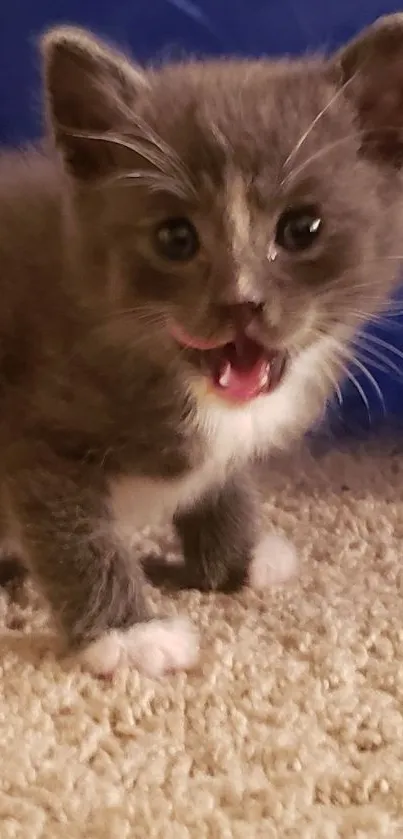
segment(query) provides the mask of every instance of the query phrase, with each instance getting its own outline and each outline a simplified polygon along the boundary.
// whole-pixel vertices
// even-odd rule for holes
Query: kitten
[[[317,57],[296,61],[193,61],[142,70],[85,32],[64,27],[52,30],[42,40],[50,148],[5,154],[0,161],[0,429],[3,556],[8,563],[17,556],[35,576],[71,648],[95,674],[111,673],[123,658],[152,675],[194,664],[198,643],[186,621],[151,620],[144,594],[145,575],[155,583],[231,591],[247,583],[263,586],[293,570],[293,551],[277,537],[260,538],[258,501],[250,471],[253,460],[299,435],[318,417],[349,354],[349,343],[362,318],[380,309],[395,281],[400,251],[403,148],[403,15],[380,21],[332,59]],[[163,515],[172,519],[183,548],[183,564],[134,563],[130,549],[132,531]]]

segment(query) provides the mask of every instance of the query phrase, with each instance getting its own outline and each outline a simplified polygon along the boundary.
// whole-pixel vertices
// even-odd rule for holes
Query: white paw
[[[255,589],[262,589],[273,586],[280,585],[296,574],[298,567],[298,562],[296,552],[294,546],[287,540],[281,536],[273,534],[268,534],[259,544],[255,550],[253,559],[250,566],[249,575],[249,585]]]
[[[96,676],[110,676],[121,663],[131,664],[144,674],[155,678],[171,671],[188,669],[194,666],[197,660],[199,649],[197,633],[186,619],[153,620],[140,623],[125,631],[111,631],[87,647],[81,654],[81,663]]]

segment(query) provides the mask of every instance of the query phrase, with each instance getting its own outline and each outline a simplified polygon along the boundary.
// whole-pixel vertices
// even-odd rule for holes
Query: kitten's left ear
[[[332,59],[332,74],[336,73],[338,83],[344,85],[345,94],[354,106],[362,133],[362,152],[373,159],[399,168],[403,166],[403,14],[393,14],[379,19],[338,52]]]
[[[41,44],[44,61],[44,82],[49,122],[56,142],[71,173],[79,179],[87,180],[104,173],[113,166],[118,148],[95,137],[109,132],[117,133],[129,125],[138,96],[148,83],[145,75],[121,54],[95,38],[84,30],[63,26],[52,29],[43,36]]]

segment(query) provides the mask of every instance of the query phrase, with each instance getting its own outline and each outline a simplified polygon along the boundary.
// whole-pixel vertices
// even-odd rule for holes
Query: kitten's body
[[[165,357],[151,364],[148,353],[139,352],[134,375],[132,366],[127,366],[127,349],[99,338],[104,329],[103,317],[79,305],[71,291],[71,256],[75,249],[73,234],[65,232],[62,205],[63,176],[55,156],[33,149],[0,158],[0,256],[2,267],[0,329],[0,430],[4,568],[7,575],[10,556],[36,570],[15,503],[21,489],[22,497],[41,494],[53,468],[48,463],[49,453],[61,458],[72,472],[82,473],[89,486],[93,480],[101,498],[96,527],[107,531],[107,539],[117,544],[123,541],[128,549],[138,528],[170,519],[181,510],[191,509],[201,498],[224,487],[231,477],[246,467],[285,431],[296,427],[287,414],[284,397],[251,402],[247,409],[229,405],[203,393],[199,400],[173,377],[165,378]],[[224,553],[199,581],[203,587],[219,585],[227,561]],[[64,585],[63,570],[56,558],[47,566],[46,575],[51,586],[53,576]],[[63,476],[59,477],[61,495],[54,506],[64,508]],[[241,566],[233,584],[244,581],[245,568]],[[33,471],[20,482],[21,470]],[[254,533],[253,517],[246,528]],[[232,551],[234,546],[231,538],[225,550]],[[122,603],[126,605],[126,592],[121,592]],[[249,480],[244,473],[245,490]],[[84,526],[94,527],[90,519]],[[52,539],[52,521],[48,536]]]
[[[165,357],[153,363],[140,347],[135,372],[126,366],[127,347],[111,346],[98,336],[105,325],[97,312],[82,310],[71,293],[71,252],[75,250],[74,236],[64,229],[62,203],[63,177],[57,161],[51,156],[34,149],[0,157],[0,254],[2,269],[0,292],[3,303],[0,312],[0,379],[1,447],[6,470],[12,472],[12,461],[33,433],[39,446],[49,444],[58,454],[81,458],[102,469],[113,490],[116,475],[116,507],[122,506],[122,487],[132,487],[139,504],[132,505],[130,516],[134,530],[163,515],[170,517],[178,507],[184,508],[213,487],[223,485],[229,470],[245,466],[255,457],[280,444],[285,436],[294,435],[297,418],[289,414],[290,387],[276,392],[269,398],[251,401],[247,406],[230,405],[205,392],[184,388],[182,382],[165,376]],[[306,422],[306,414],[316,414],[305,391],[311,383],[309,355],[295,382],[300,388],[297,404]],[[155,391],[149,401],[143,400],[148,387]]]
[[[396,278],[394,261],[401,229],[400,133],[370,141],[356,122],[356,105],[324,60],[286,64],[226,62],[163,68],[144,75],[82,34],[63,30],[47,40],[49,109],[57,145],[63,154],[33,150],[0,158],[0,481],[3,544],[14,544],[42,587],[72,646],[86,648],[87,663],[100,673],[115,668],[124,647],[133,662],[152,672],[190,664],[194,657],[193,639],[181,627],[149,622],[141,569],[130,558],[132,532],[162,517],[173,518],[184,549],[185,564],[166,569],[157,562],[146,569],[152,579],[229,590],[257,576],[272,580],[272,557],[259,555],[260,569],[251,566],[259,542],[255,491],[247,476],[254,459],[302,432],[322,409],[346,345],[361,317],[378,309]],[[306,257],[287,252],[275,237],[276,218],[298,203],[321,208],[326,232]],[[202,243],[194,257],[171,264],[153,251],[156,224],[190,217]],[[195,349],[201,341],[229,358],[216,376],[217,358]],[[229,400],[229,391],[260,386],[253,399]],[[198,340],[177,346],[176,324]],[[239,353],[258,352],[260,368]]]

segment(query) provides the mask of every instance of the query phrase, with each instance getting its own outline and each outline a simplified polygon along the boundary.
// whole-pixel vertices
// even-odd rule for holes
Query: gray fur
[[[184,547],[185,565],[171,572],[155,563],[145,565],[153,581],[227,590],[243,585],[259,532],[257,504],[247,474],[255,457],[300,435],[320,411],[344,364],[350,340],[363,318],[381,309],[396,279],[401,241],[403,134],[403,16],[394,16],[333,59],[192,62],[141,70],[79,30],[55,29],[43,41],[48,127],[47,148],[4,154],[0,160],[0,483],[3,500],[3,538],[18,543],[22,561],[33,572],[71,646],[84,645],[110,628],[124,628],[149,617],[143,593],[143,573],[113,525],[110,500],[112,483],[131,476],[169,497],[172,488],[193,486],[170,511]],[[171,338],[166,323],[172,315],[192,333],[209,339],[225,335],[231,328],[224,305],[237,298],[241,284],[265,304],[252,329],[268,347],[285,347],[293,358],[288,382],[306,357],[316,359],[304,382],[270,426],[275,396],[267,396],[267,428],[253,439],[253,424],[239,415],[233,450],[220,460],[225,437],[213,447],[207,401],[192,388],[200,385],[200,371]],[[309,200],[321,207],[325,232],[309,255],[268,257],[277,218],[284,208]],[[193,217],[204,243],[201,255],[180,268],[162,262],[152,248],[152,230],[157,221],[177,214]],[[233,435],[233,419],[228,412],[228,436]]]

